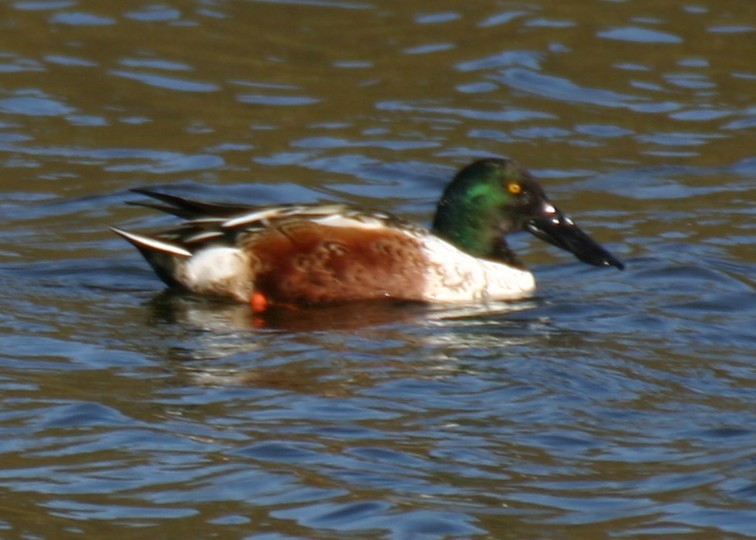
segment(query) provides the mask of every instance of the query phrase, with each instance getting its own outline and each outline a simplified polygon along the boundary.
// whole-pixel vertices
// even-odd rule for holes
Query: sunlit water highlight
[[[3,170],[0,210],[0,456],[0,536],[38,538],[145,536],[157,538],[584,538],[623,537],[737,538],[756,536],[755,269],[754,41],[756,6],[748,2],[437,2],[287,1],[124,3],[20,0],[0,6],[0,160]],[[556,202],[628,264],[624,272],[588,267],[530,238],[516,238],[513,244],[537,275],[539,294],[524,302],[483,306],[360,305],[255,315],[245,306],[168,293],[132,248],[106,230],[109,224],[147,232],[172,220],[128,205],[130,188],[148,186],[203,198],[245,202],[344,201],[387,210],[427,223],[440,190],[453,172],[472,158],[508,154],[533,169]]]

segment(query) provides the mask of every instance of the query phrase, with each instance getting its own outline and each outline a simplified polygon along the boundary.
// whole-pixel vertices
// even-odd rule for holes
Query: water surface
[[[116,1],[20,0],[0,5],[0,303],[0,508],[0,536],[35,538],[99,537],[360,538],[742,538],[756,536],[756,467],[754,233],[756,4],[743,0],[597,2],[305,1],[183,1],[123,5]],[[106,230],[109,224],[146,232],[172,220],[128,205],[130,188],[146,186],[197,197],[254,203],[340,201],[381,208],[427,223],[438,195],[454,171],[476,157],[515,157],[539,176],[548,192],[575,220],[627,263],[625,272],[589,267],[530,237],[513,241],[539,280],[538,296],[522,302],[479,307],[364,305],[255,316],[247,307],[166,292],[136,251]]]

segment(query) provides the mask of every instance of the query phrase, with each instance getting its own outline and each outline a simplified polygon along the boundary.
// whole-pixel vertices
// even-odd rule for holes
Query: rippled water
[[[303,538],[732,538],[756,536],[755,272],[756,128],[756,3],[748,0],[504,2],[297,0],[139,3],[21,0],[0,4],[0,224],[0,537]],[[515,304],[475,307],[364,305],[255,316],[245,307],[166,292],[136,252],[106,229],[111,223],[143,231],[171,221],[127,204],[130,187],[151,186],[210,199],[261,202],[338,200],[380,207],[427,223],[437,197],[452,172],[475,157],[508,154],[533,169],[555,201],[628,264],[625,272],[588,267],[532,238],[514,242],[539,279],[538,297]]]

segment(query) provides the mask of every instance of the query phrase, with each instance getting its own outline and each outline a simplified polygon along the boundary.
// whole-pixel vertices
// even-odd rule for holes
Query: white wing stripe
[[[216,231],[206,231],[187,237],[182,241],[187,244],[201,242],[224,236],[224,234],[220,232]]]
[[[276,208],[261,210],[241,215],[227,220],[223,222],[222,227],[227,228],[232,228],[251,223],[258,222],[270,217],[280,214],[280,209]]]
[[[169,253],[183,257],[191,257],[192,253],[176,245],[161,241],[156,239],[127,232],[123,230],[112,227],[111,228],[114,232],[120,235],[136,245],[146,247],[158,251]]]

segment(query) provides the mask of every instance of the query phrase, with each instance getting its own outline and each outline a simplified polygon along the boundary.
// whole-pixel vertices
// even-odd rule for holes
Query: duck
[[[546,242],[572,253],[579,260],[592,266],[624,268],[624,264],[595,241],[552,203],[532,173],[510,158],[485,158],[472,162],[458,171],[442,193],[429,229],[395,215],[341,203],[289,204],[266,206],[203,202],[147,189],[131,190],[149,199],[130,203],[171,214],[182,220],[176,227],[149,235],[138,234],[114,227],[110,229],[135,246],[166,286],[197,294],[228,298],[249,304],[253,310],[261,312],[276,306],[297,308],[357,301],[385,299],[430,303],[447,302],[480,302],[516,300],[532,296],[537,286],[533,275],[507,244],[506,236],[524,230]]]

